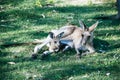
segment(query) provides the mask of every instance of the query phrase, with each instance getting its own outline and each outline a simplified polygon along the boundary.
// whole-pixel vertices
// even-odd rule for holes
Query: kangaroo
[[[74,26],[72,29],[72,25],[68,25],[70,26],[65,26],[57,30],[53,30],[50,32],[49,33],[46,39],[41,41],[41,40],[36,39],[38,40],[36,41],[41,43],[42,41],[42,44],[38,45],[35,46],[34,51],[32,55],[33,58],[36,58],[37,54],[40,49],[46,45],[49,49],[49,51],[47,51],[43,52],[43,55],[48,54],[59,51],[60,47],[61,47],[61,43],[60,38],[62,38],[64,35],[64,37],[69,35],[72,34],[72,33],[74,29]],[[64,45],[63,43],[62,45]]]
[[[94,47],[93,46],[93,34],[94,30],[98,24],[98,22],[97,22],[90,27],[88,29],[86,26],[82,21],[79,21],[80,25],[80,27],[74,26],[73,25],[65,26],[57,30],[52,30],[49,34],[47,38],[41,45],[37,45],[34,49],[34,54],[36,54],[43,46],[47,45],[49,47],[49,51],[45,51],[44,54],[46,54],[54,52],[59,51],[60,45],[64,44],[65,45],[67,46],[62,50],[64,51],[68,49],[69,48],[75,48],[75,50],[77,54],[77,56],[81,57],[79,56],[84,55],[90,53],[94,53],[95,51]],[[82,52],[80,51],[86,51],[85,53],[81,54]]]

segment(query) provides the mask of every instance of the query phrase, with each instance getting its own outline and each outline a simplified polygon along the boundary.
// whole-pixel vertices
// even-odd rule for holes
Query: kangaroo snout
[[[83,46],[86,45],[86,41],[84,41],[86,40],[82,41],[81,45]]]
[[[48,49],[50,50],[48,51],[53,52],[58,52],[59,51],[59,47],[53,47],[55,48],[52,47]]]

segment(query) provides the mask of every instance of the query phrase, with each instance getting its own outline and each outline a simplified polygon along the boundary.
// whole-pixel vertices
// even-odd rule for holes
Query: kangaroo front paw
[[[45,57],[48,55],[44,54],[41,54],[41,58],[42,60],[46,58]]]
[[[33,53],[31,57],[33,58],[31,59],[36,59],[38,55],[38,54]]]
[[[41,54],[41,59],[45,59],[45,57],[46,57],[51,53],[48,51],[46,51]]]

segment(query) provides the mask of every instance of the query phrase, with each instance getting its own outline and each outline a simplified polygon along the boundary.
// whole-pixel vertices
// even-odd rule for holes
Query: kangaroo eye
[[[54,41],[54,43],[57,43],[57,41]]]
[[[91,36],[88,36],[89,39]]]

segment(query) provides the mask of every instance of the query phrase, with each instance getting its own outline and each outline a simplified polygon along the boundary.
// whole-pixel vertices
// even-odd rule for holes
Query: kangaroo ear
[[[79,21],[80,26],[83,30],[87,29],[86,25],[80,20]]]
[[[60,38],[63,36],[64,32],[61,32],[60,35],[59,33],[57,37]]]
[[[89,32],[95,31],[94,30],[97,26],[99,22],[97,21],[96,23],[89,27]]]
[[[54,39],[53,38],[55,37],[53,32],[49,32],[50,38]]]

